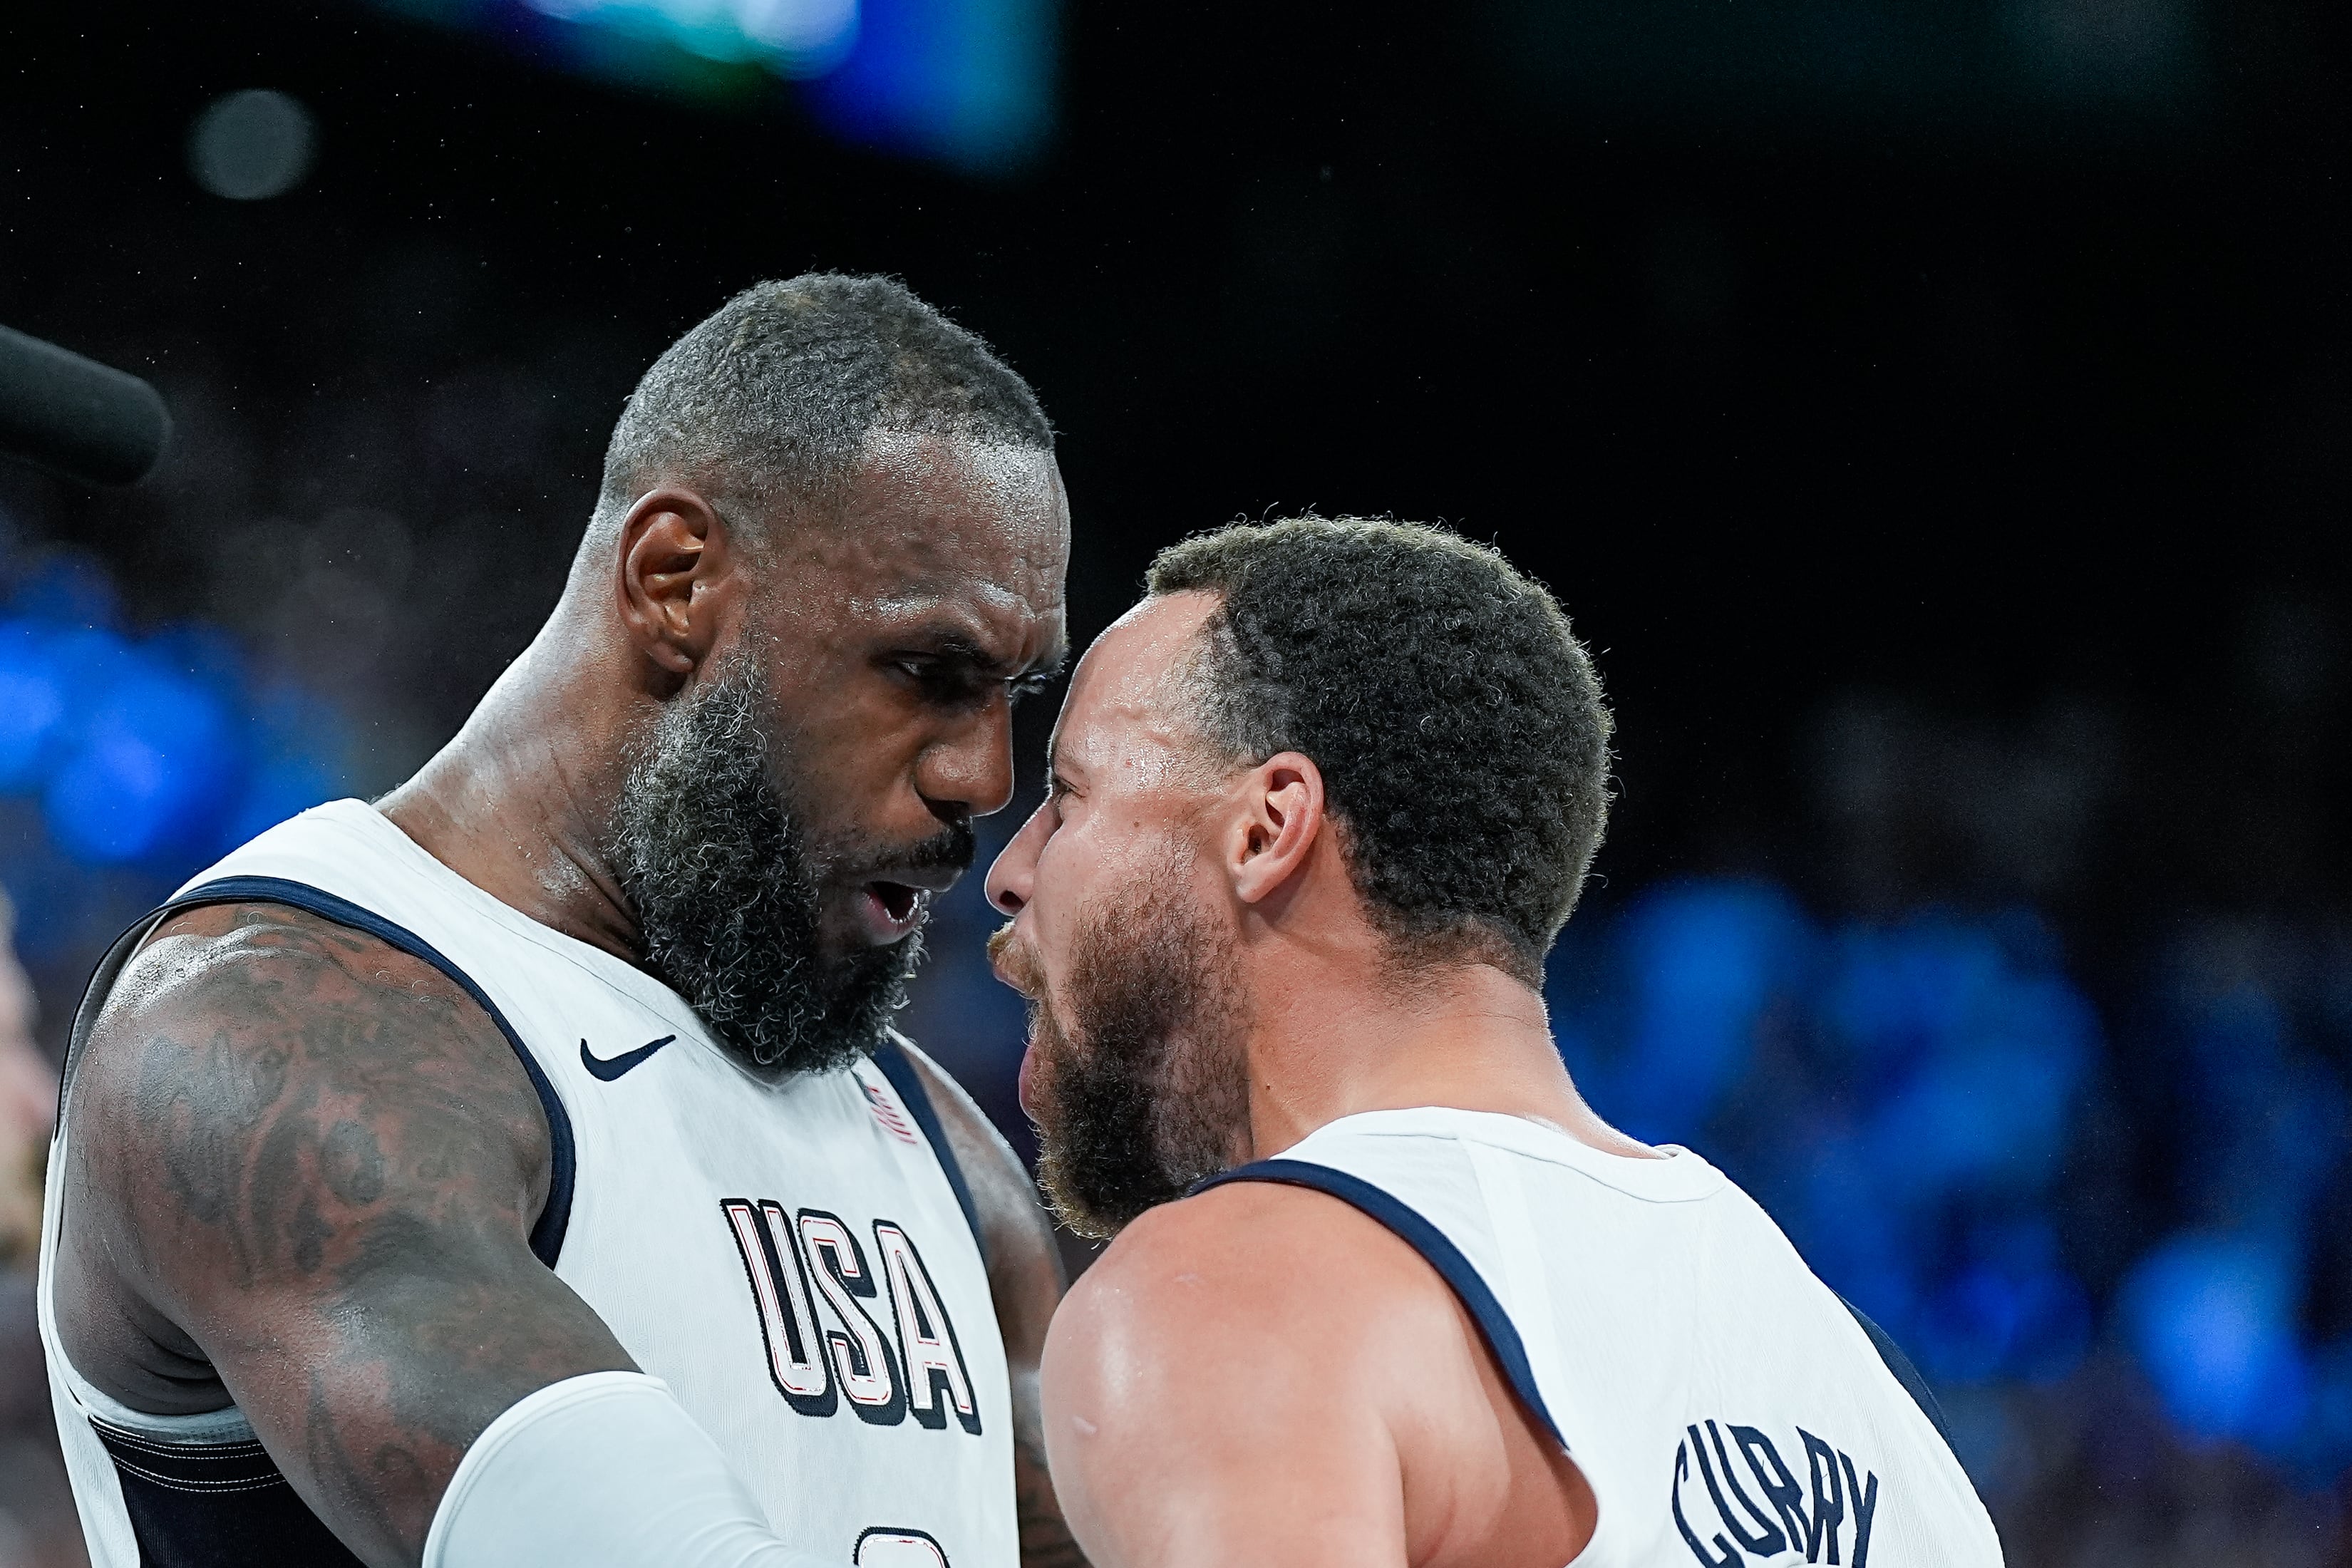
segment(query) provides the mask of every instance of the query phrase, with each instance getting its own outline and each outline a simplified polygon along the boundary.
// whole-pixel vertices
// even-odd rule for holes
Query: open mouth
[[[868,891],[893,922],[903,922],[911,920],[922,898],[922,890],[897,882],[883,880],[868,884]]]
[[[855,916],[866,942],[872,945],[894,944],[921,925],[934,894],[930,889],[891,879],[877,879],[858,885],[854,900]]]

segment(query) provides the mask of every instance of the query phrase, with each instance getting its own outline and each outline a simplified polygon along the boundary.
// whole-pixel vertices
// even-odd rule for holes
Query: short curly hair
[[[1202,626],[1190,677],[1203,738],[1232,763],[1251,764],[1286,750],[1316,762],[1359,889],[1387,934],[1421,954],[1486,958],[1530,982],[1576,901],[1606,825],[1612,720],[1591,659],[1555,598],[1491,549],[1437,527],[1396,521],[1309,516],[1203,532],[1160,552],[1147,575],[1151,595],[1204,590],[1222,601]]]

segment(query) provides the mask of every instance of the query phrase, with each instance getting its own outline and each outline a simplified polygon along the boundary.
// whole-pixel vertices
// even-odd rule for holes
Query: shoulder
[[[905,1036],[891,1031],[890,1039],[912,1066],[951,1144],[950,1150],[970,1178],[993,1182],[1008,1175],[1024,1188],[1029,1186],[1024,1166],[973,1099],[957,1080]]]
[[[370,1146],[403,1149],[457,1164],[513,1163],[543,1182],[550,1134],[534,1089],[495,1022],[453,981],[433,966],[370,936],[291,907],[257,903],[207,906],[165,920],[119,974],[70,1069],[65,1113],[74,1143],[76,1184],[141,1200],[148,1182],[194,1194],[250,1175],[250,1162],[310,1160],[320,1140],[341,1140],[322,1154],[330,1174]]]
[[[905,1037],[894,1035],[893,1039],[911,1065],[929,1099],[950,1146],[942,1152],[955,1161],[973,1200],[991,1262],[1008,1255],[1048,1265],[1055,1273],[1055,1294],[1059,1288],[1059,1260],[1034,1184],[1022,1161],[979,1105],[960,1083]]]
[[[1355,1207],[1315,1190],[1263,1182],[1239,1182],[1153,1209],[1127,1227],[1072,1289],[1048,1340],[1046,1379],[1076,1392],[1105,1375],[1254,1385],[1276,1374],[1318,1376],[1325,1371],[1356,1366],[1426,1335],[1458,1333],[1458,1313],[1448,1288],[1412,1247]]]
[[[164,920],[121,972],[101,1006],[75,1073],[75,1095],[119,1079],[138,1060],[153,1052],[198,1075],[240,1059],[267,1067],[331,1066],[354,1079],[417,1081],[446,1074],[472,1088],[493,1090],[509,1081],[535,1104],[525,1073],[490,1016],[453,980],[433,965],[372,936],[290,906],[252,903],[205,906]]]
[[[1462,1344],[1463,1323],[1442,1283],[1408,1247],[1360,1212],[1316,1190],[1242,1182],[1153,1209],[1128,1226],[1073,1288],[1049,1334],[1042,1376],[1046,1450],[1072,1521],[1097,1561],[1202,1563],[1255,1558],[1310,1564],[1404,1560],[1404,1455],[1415,1433],[1444,1427],[1430,1413],[1446,1388],[1477,1385],[1448,1373],[1469,1363],[1446,1347]]]

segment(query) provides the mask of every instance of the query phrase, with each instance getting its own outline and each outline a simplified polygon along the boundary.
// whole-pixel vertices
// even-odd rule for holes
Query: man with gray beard
[[[1028,386],[977,340],[886,279],[814,275],[748,289],[671,347],[643,379],[613,432],[600,498],[554,615],[444,751],[383,801],[331,803],[268,832],[194,879],[107,955],[74,1026],[47,1192],[41,1310],[58,1425],[95,1564],[610,1564],[1023,1568],[1077,1563],[1039,1458],[1034,1369],[1062,1277],[1026,1175],[965,1096],[887,1027],[916,963],[929,903],[971,864],[973,820],[1011,796],[1010,706],[1062,658],[1068,518],[1050,428]]]

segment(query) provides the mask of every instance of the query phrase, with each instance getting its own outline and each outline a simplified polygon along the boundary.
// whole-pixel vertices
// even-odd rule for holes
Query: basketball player
[[[42,1313],[58,1420],[96,1564],[740,1565],[997,1568],[1076,1561],[1034,1452],[1034,1364],[1059,1285],[1049,1237],[1017,1164],[965,1098],[886,1026],[915,962],[929,902],[970,864],[973,817],[1002,807],[1012,790],[1008,705],[1059,657],[1068,520],[1049,427],[1028,386],[975,339],[887,280],[818,275],[752,288],[681,339],[647,372],[613,431],[601,495],[553,616],[446,749],[381,804],[332,803],[271,830],[201,875],[107,956],[74,1026],[48,1195]]]
[[[1761,1210],[1695,1152],[1646,1147],[1607,1127],[1580,1100],[1549,1037],[1539,989],[1542,956],[1573,904],[1603,826],[1611,721],[1587,657],[1553,599],[1489,551],[1422,526],[1309,520],[1231,529],[1181,543],[1158,558],[1146,598],[1080,664],[1055,738],[1050,796],[992,869],[999,972],[1033,1000],[1023,1095],[1045,1135],[1047,1192],[1072,1223],[1115,1240],[1059,1310],[1044,1362],[1046,1448],[1074,1533],[1101,1568],[1652,1565],[1842,1563],[1855,1568],[1999,1563],[1996,1536],[1906,1363],[1812,1276]]]

